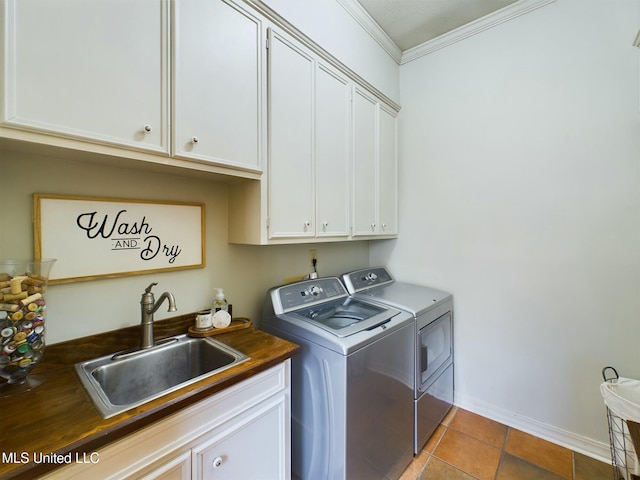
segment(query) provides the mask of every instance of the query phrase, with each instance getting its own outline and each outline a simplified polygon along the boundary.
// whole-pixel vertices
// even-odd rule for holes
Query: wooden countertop
[[[76,363],[136,346],[140,340],[140,327],[136,326],[46,346],[42,361],[31,374],[45,377],[46,381],[34,390],[7,398],[0,398],[0,478],[34,478],[62,465],[33,462],[34,455],[53,453],[57,454],[88,455],[103,446],[284,361],[297,353],[299,346],[252,328],[216,335],[214,338],[248,355],[250,359],[218,374],[185,387],[179,390],[107,419],[101,417],[80,382],[73,368]],[[154,336],[158,339],[184,333],[194,322],[194,313],[156,322]],[[32,461],[24,464],[20,463],[22,453]],[[16,463],[10,463],[8,455],[17,454]]]

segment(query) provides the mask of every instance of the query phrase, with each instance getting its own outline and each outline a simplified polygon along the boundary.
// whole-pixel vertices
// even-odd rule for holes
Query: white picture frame
[[[34,258],[56,258],[57,262],[50,275],[49,284],[75,282],[186,269],[201,268],[205,266],[205,227],[204,204],[148,200],[77,196],[34,193]]]

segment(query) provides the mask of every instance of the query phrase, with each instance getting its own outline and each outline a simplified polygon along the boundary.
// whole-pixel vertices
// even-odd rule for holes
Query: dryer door
[[[434,375],[435,374],[446,367],[452,360],[452,313],[448,312],[420,330],[418,336],[417,353],[418,357],[417,362],[417,384],[419,392],[425,391],[430,384]]]

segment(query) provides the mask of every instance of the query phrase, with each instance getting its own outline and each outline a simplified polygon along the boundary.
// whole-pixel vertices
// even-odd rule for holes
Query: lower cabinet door
[[[140,478],[140,480],[191,480],[191,453],[188,451],[157,468]]]
[[[201,444],[192,449],[192,473],[194,479],[236,480],[241,479],[290,479],[290,460],[287,450],[288,439],[286,397],[282,396],[273,401],[261,404],[253,409],[220,426]]]

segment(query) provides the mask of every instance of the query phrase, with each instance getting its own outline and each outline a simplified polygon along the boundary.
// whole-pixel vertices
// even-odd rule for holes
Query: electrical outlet
[[[309,261],[312,266],[315,259],[317,263],[318,255],[317,251],[316,249],[313,249],[309,250]]]

